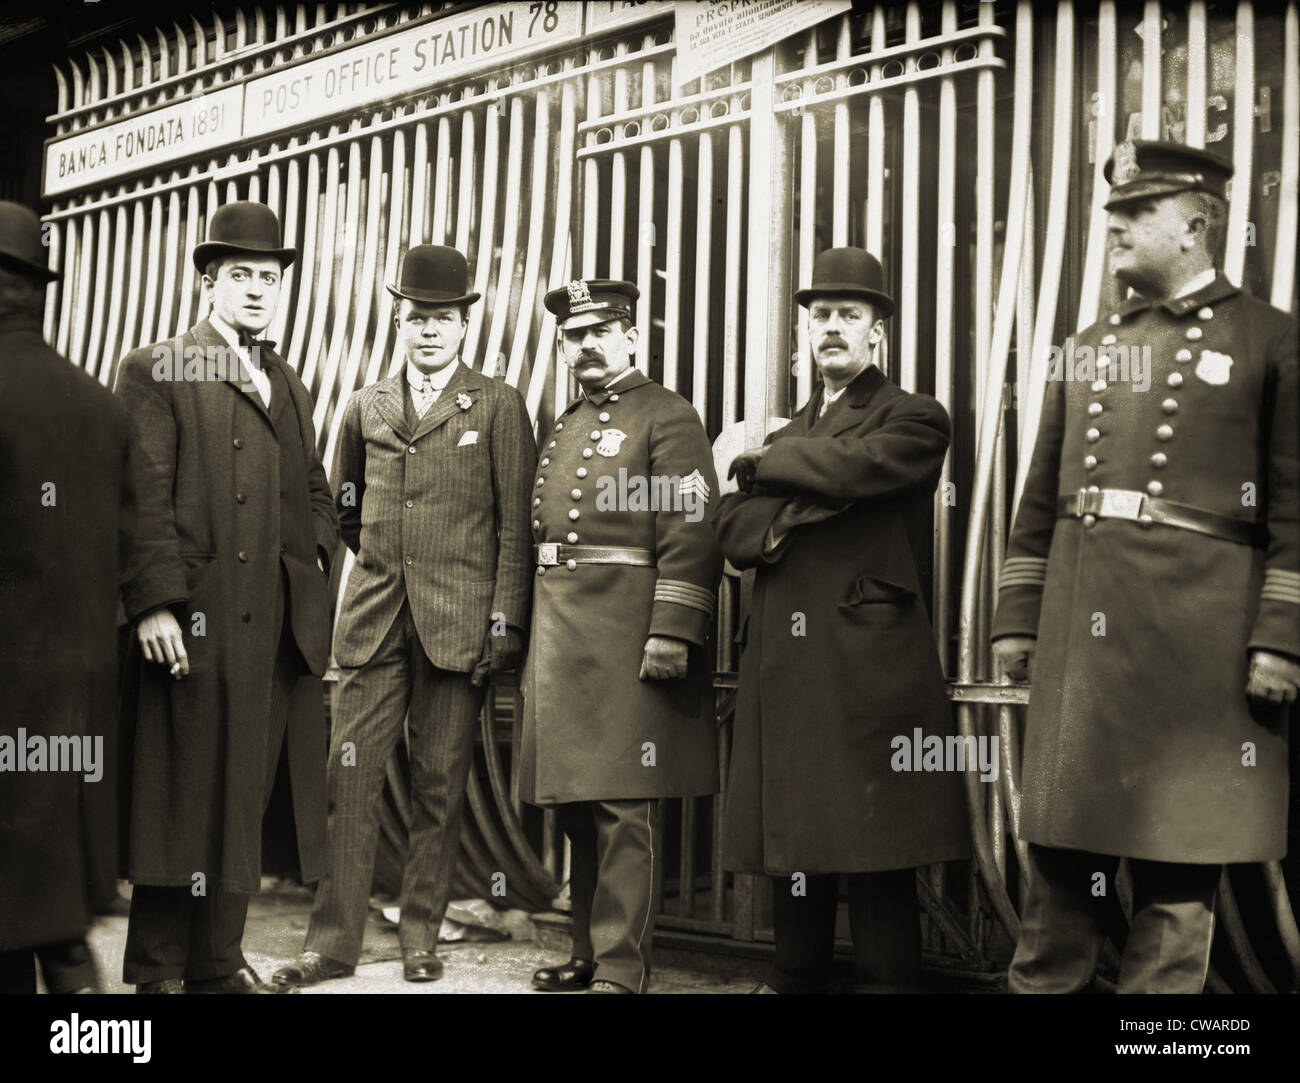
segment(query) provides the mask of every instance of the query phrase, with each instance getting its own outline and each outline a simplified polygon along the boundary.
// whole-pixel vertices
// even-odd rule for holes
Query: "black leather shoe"
[[[620,984],[607,980],[598,980],[591,981],[586,991],[590,994],[633,994],[632,990]]]
[[[346,965],[313,951],[303,951],[295,961],[279,969],[273,974],[272,983],[276,986],[294,987],[311,985],[327,980],[351,976],[355,973],[355,967]]]
[[[585,990],[592,982],[594,971],[594,965],[592,961],[573,958],[561,966],[541,968],[534,973],[532,980],[533,987],[543,991],[560,992],[575,992]]]
[[[185,992],[196,994],[268,994],[294,992],[294,988],[284,986],[274,987],[264,984],[251,966],[246,966],[232,974],[216,979],[199,981],[187,980],[185,984]]]
[[[182,994],[186,991],[180,979],[163,979],[165,980],[137,983],[136,988],[136,994]]]
[[[443,965],[434,952],[430,952],[410,950],[403,952],[403,976],[406,981],[415,982],[425,982],[439,980],[443,974]]]

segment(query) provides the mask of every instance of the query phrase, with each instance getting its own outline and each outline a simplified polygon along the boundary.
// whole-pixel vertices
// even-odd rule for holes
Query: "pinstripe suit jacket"
[[[360,667],[373,656],[406,598],[429,661],[443,669],[468,673],[479,659],[490,621],[499,613],[510,626],[527,629],[533,572],[528,506],[537,456],[532,427],[521,394],[504,382],[474,371],[457,361],[457,370],[437,400],[414,426],[406,409],[402,373],[353,393],[343,419],[333,475],[343,540],[357,554],[336,625],[335,658],[341,666]]]

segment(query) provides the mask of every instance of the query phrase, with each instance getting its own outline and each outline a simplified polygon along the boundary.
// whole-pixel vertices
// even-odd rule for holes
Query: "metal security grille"
[[[752,438],[808,400],[814,375],[805,323],[791,296],[825,246],[860,243],[882,257],[898,302],[882,361],[902,387],[934,393],[954,416],[955,440],[934,506],[933,619],[962,733],[998,733],[1003,763],[998,784],[967,783],[977,858],[966,867],[927,870],[922,880],[928,950],[980,967],[1017,935],[1020,706],[1026,690],[993,684],[986,637],[1007,530],[1037,428],[1047,347],[1115,301],[1104,273],[1103,164],[1117,138],[1161,136],[1214,147],[1235,161],[1226,272],[1278,306],[1296,310],[1294,267],[1300,151],[1300,39],[1296,5],[959,2],[880,4],[837,17],[746,61],[685,84],[677,77],[671,5],[645,4],[645,17],[554,52],[170,167],[62,198],[50,208],[51,260],[66,276],[49,294],[45,332],[61,352],[111,386],[122,354],[190,326],[202,304],[189,256],[215,207],[241,197],[268,201],[300,255],[288,274],[273,337],[315,397],[318,438],[328,468],[348,394],[394,371],[391,282],[402,250],[419,242],[450,243],[466,252],[483,303],[472,308],[465,361],[518,386],[543,432],[574,393],[541,298],[548,286],[577,275],[633,278],[642,292],[636,313],[648,374],[691,399],[711,433],[742,420]],[[346,4],[266,8],[210,25],[171,26],[56,70],[60,94],[51,134],[65,135],[183,100],[218,124],[222,89],[306,55],[324,53],[465,5],[381,6]],[[565,880],[563,843],[551,818],[512,802],[509,758],[516,704],[502,689],[484,711],[482,755],[472,776],[459,883],[477,892],[504,870],[512,899],[543,908]],[[765,893],[720,869],[721,798],[666,802],[661,819],[671,863],[661,885],[661,926],[747,940],[764,938]],[[1258,990],[1296,981],[1300,941],[1280,866],[1234,873],[1261,882],[1268,905],[1246,925],[1225,876],[1220,919],[1245,985]],[[738,583],[726,581],[719,604],[718,688],[720,721],[734,709]],[[384,831],[400,849],[409,802],[405,771],[393,764]],[[1280,942],[1292,973],[1269,976],[1253,944]]]

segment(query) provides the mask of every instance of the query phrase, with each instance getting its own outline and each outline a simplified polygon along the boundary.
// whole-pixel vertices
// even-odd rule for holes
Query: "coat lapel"
[[[848,386],[842,396],[832,404],[823,418],[811,422],[806,435],[835,437],[861,424],[865,409],[886,380],[880,369],[873,365],[869,365]],[[809,417],[816,418],[815,410],[819,408],[825,391],[822,387],[809,405]]]
[[[228,342],[206,317],[191,330],[197,344],[203,349],[205,356],[209,361],[228,366],[237,355]],[[256,387],[240,359],[239,379],[220,380],[237,393],[243,395],[271,427],[275,428],[271,416]]]
[[[404,369],[400,369],[398,373],[376,384],[375,407],[385,422],[406,442],[410,442],[412,430],[407,421],[402,383],[404,379]]]
[[[414,442],[438,428],[454,415],[462,411],[462,407],[457,398],[462,395],[468,396],[471,403],[476,400],[474,392],[482,390],[484,378],[457,360],[457,369],[437,399],[421,419],[411,439]]]

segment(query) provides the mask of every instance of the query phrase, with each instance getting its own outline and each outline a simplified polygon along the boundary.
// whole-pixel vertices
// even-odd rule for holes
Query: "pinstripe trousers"
[[[649,983],[654,922],[654,833],[658,809],[657,799],[578,802],[556,806],[557,818],[571,844],[570,887],[573,912],[572,933],[574,958],[595,961],[595,979],[612,981],[636,993],[645,993]]]
[[[180,977],[192,981],[212,980],[233,974],[246,965],[241,946],[250,896],[213,888],[208,895],[194,897],[189,887],[135,885],[132,894],[122,978],[129,985]],[[263,792],[263,815],[270,800],[284,747],[290,702],[298,681],[308,670],[296,643],[285,608],[286,584],[283,570],[274,612],[280,613],[281,633],[273,675],[268,722],[267,760]]]
[[[364,666],[343,669],[333,699],[333,729],[328,770],[329,806],[326,873],[317,890],[304,948],[353,967],[361,953],[379,830],[379,812],[387,765],[407,721],[413,812],[400,904],[399,940],[403,950],[434,951],[455,871],[468,771],[472,761],[476,725],[487,689],[470,685],[469,674],[438,669],[426,658],[408,603],[404,602],[376,653]]]

